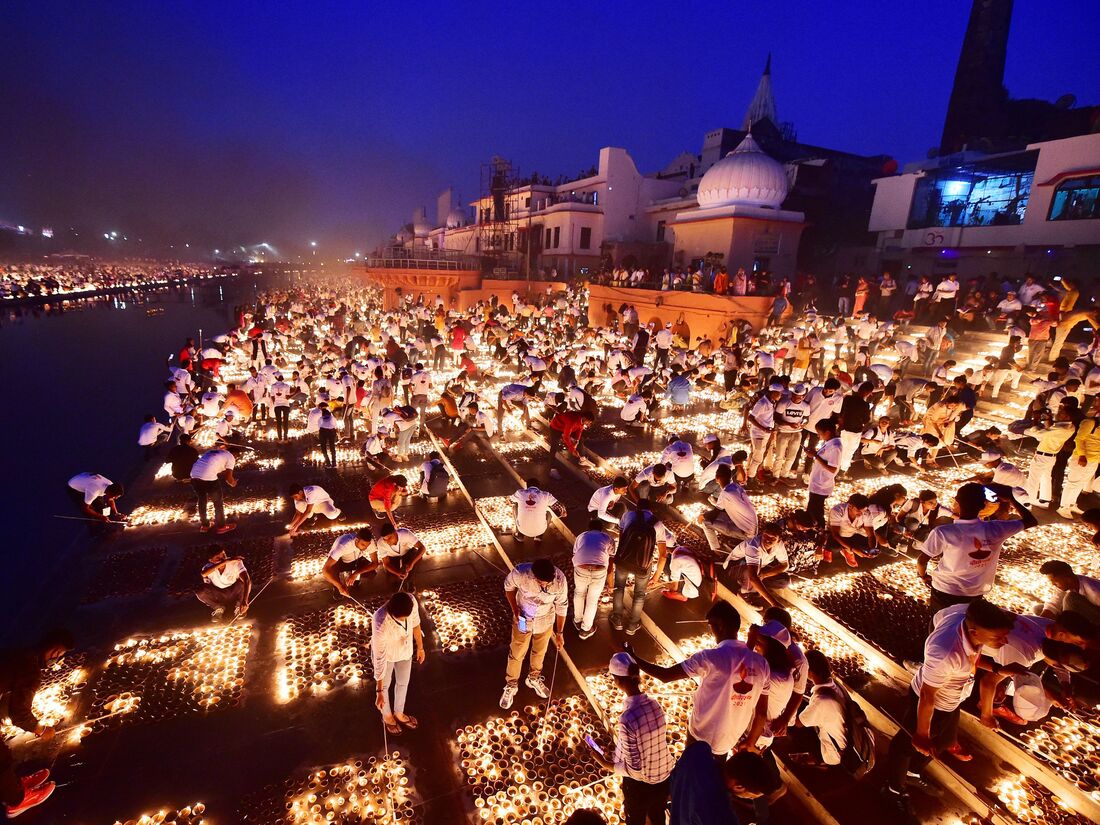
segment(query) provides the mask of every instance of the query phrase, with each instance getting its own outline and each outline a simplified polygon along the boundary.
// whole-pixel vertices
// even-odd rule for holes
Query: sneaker
[[[994,716],[1007,721],[1014,725],[1023,726],[1029,724],[1027,720],[1015,713],[1012,709],[1005,705],[994,707]]]
[[[617,631],[621,631],[624,629],[624,625],[622,621],[619,617],[613,615],[609,620],[609,623],[612,629]]]
[[[212,622],[216,623],[220,623],[222,621],[224,614],[224,608],[218,607],[213,610],[211,616]]]
[[[854,553],[849,549],[841,547],[840,552],[849,568],[858,568],[858,562]]]
[[[539,536],[534,537],[534,542],[537,544],[541,544],[543,540],[543,536],[541,535]]]
[[[224,534],[232,531],[236,529],[237,525],[234,523],[227,523],[217,528],[216,527],[214,532],[217,534]]]
[[[529,676],[525,679],[525,685],[533,690],[539,698],[545,699],[549,698],[550,694],[549,690],[542,676]]]
[[[1058,508],[1056,512],[1061,518],[1069,520],[1074,520],[1075,514],[1073,510],[1069,508]]]
[[[25,791],[33,789],[43,785],[49,779],[50,773],[50,769],[41,769],[30,775],[21,777],[21,780]]]
[[[939,798],[943,797],[944,793],[943,789],[937,785],[928,781],[918,773],[907,772],[903,781],[906,788],[916,789],[924,794],[935,798]]]
[[[507,684],[505,687],[501,696],[499,704],[502,709],[507,710],[511,708],[518,689],[516,685]]]
[[[521,545],[524,544],[524,536],[518,532],[514,532],[513,536],[516,543]]]
[[[919,825],[920,821],[913,810],[911,804],[908,794],[897,791],[887,785],[883,787],[882,794],[887,805],[900,815],[902,822],[908,825]]]
[[[590,638],[596,633],[595,628],[587,630],[578,630],[578,636],[581,640],[585,640]]]
[[[625,629],[626,634],[632,636],[636,634],[640,628],[640,623],[636,623],[629,626]]]
[[[19,805],[7,808],[7,818],[12,819],[20,815],[30,809],[46,801],[52,794],[56,786],[52,781],[39,787],[25,791],[23,800]]]

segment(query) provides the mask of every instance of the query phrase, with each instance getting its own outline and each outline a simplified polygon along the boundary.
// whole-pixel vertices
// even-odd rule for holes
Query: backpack
[[[446,495],[448,489],[450,478],[449,474],[445,467],[442,463],[434,463],[428,479],[427,487],[429,496],[441,496]]]
[[[843,706],[847,744],[841,755],[840,765],[855,779],[861,779],[874,768],[876,759],[874,733],[863,709],[854,702],[844,689],[837,685],[836,693]]]
[[[651,572],[656,543],[655,518],[650,514],[643,514],[643,511],[636,511],[635,515],[621,531],[615,556],[615,565],[625,572],[639,576]]]

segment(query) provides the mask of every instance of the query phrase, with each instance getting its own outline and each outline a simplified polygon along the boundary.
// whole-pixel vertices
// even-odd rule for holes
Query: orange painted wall
[[[614,312],[624,303],[635,305],[642,323],[654,321],[662,325],[669,322],[675,322],[682,311],[691,330],[692,338],[708,336],[717,344],[719,328],[731,318],[745,319],[758,331],[764,324],[772,307],[773,297],[736,297],[678,291],[664,291],[595,285],[589,285],[589,323],[593,325],[607,325],[606,304],[610,304]]]

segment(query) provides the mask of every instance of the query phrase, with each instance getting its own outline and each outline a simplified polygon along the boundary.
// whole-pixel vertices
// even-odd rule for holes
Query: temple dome
[[[747,134],[738,146],[712,166],[704,175],[699,184],[697,198],[700,207],[709,208],[733,205],[745,205],[778,208],[789,192],[789,184],[784,166],[762,151],[751,134]]]

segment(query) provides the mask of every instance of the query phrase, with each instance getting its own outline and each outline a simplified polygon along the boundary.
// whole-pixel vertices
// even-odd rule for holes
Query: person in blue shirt
[[[686,375],[682,374],[679,370],[674,370],[668,385],[666,394],[673,405],[678,407],[685,406],[690,402],[690,396],[692,388],[691,382]]]

